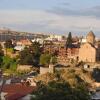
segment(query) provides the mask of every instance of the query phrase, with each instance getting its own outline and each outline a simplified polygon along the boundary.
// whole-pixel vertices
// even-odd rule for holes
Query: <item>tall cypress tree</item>
[[[72,35],[70,31],[67,38],[66,46],[69,47],[72,45]]]

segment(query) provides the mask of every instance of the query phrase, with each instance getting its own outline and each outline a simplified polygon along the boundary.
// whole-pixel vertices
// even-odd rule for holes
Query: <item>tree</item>
[[[48,66],[50,62],[51,56],[50,54],[46,53],[44,55],[43,53],[40,57],[40,63],[41,65]]]
[[[20,55],[19,58],[20,59],[19,63],[23,65],[33,65],[34,61],[34,57],[30,50],[28,49],[30,48],[26,48],[22,51],[21,51],[19,55]]]
[[[5,45],[5,48],[13,48],[12,40],[7,40],[4,45]]]
[[[4,52],[2,47],[0,43],[0,56],[4,56]]]
[[[43,84],[39,84],[38,87],[38,89],[32,93],[36,96],[30,100],[90,100],[89,92],[88,92],[87,88],[83,85],[78,85],[77,87],[73,88],[67,83],[63,81],[52,81],[48,83],[48,85]]]
[[[41,47],[40,43],[35,41],[35,43],[34,41],[32,45],[34,52],[34,54],[37,56],[41,54],[41,50],[40,45]]]
[[[40,45],[38,42],[34,42],[30,47],[26,47],[23,51],[20,52],[20,58],[19,56],[20,62],[20,64],[25,65],[31,65],[38,66],[40,61],[41,50]]]
[[[0,43],[0,67],[3,61],[4,51],[3,52],[2,47]]]
[[[35,41],[32,45],[32,48],[34,56],[34,65],[37,65],[35,66],[39,65],[41,53],[41,49],[40,45],[41,47],[40,43]]]
[[[100,82],[100,69],[98,68],[94,68],[92,74],[92,76],[96,82]]]
[[[3,62],[1,68],[2,66],[3,71],[4,70],[8,69],[12,71],[16,71],[17,65],[17,60],[13,58],[11,58],[8,56],[4,56],[3,58]]]
[[[56,56],[53,56],[53,55],[51,56],[51,60],[50,60],[52,64],[56,64],[57,63],[57,57]],[[52,60],[52,61],[51,60]]]
[[[67,38],[66,47],[67,45],[67,47],[72,45],[72,35],[70,31]]]

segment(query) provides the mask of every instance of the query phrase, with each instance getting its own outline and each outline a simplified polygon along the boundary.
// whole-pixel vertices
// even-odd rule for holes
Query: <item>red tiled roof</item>
[[[10,94],[10,93],[8,95],[5,96],[6,100],[17,100],[24,96],[22,94],[18,94],[18,93],[15,94],[13,93]],[[24,95],[25,96],[25,95]]]
[[[26,96],[28,94],[32,93],[32,91],[36,88],[32,86],[28,86],[20,84],[11,84],[9,85],[4,85],[2,91],[3,92],[9,93],[6,95],[6,100],[17,100],[22,97]],[[0,88],[1,88],[1,87],[0,86]]]

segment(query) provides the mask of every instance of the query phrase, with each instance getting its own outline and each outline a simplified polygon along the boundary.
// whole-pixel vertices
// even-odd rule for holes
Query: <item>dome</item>
[[[87,35],[87,37],[94,37],[95,39],[95,36],[93,32],[94,31],[90,31]]]
[[[87,37],[87,42],[93,44],[95,43],[95,36],[93,32],[91,31],[88,33],[86,39]]]

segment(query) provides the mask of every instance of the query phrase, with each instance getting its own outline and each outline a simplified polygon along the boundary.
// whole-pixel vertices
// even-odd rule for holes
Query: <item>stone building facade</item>
[[[90,62],[95,62],[100,61],[100,54],[99,50],[100,52],[100,47],[98,45],[97,43],[96,45],[95,36],[94,34],[91,30],[87,35],[86,37],[87,41],[85,44],[82,44],[79,50],[79,61]]]
[[[89,62],[96,62],[96,48],[90,44],[89,43],[85,43],[87,44],[82,45],[80,49],[79,50],[79,59],[80,61]]]

